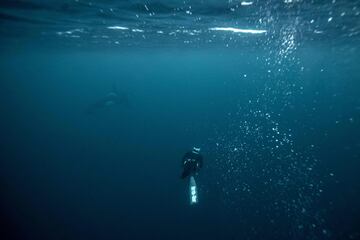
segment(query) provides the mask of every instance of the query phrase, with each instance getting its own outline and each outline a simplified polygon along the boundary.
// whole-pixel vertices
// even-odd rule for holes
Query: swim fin
[[[197,204],[198,200],[197,193],[197,187],[195,179],[193,176],[190,176],[189,181],[189,191],[190,201],[190,205],[192,205]]]

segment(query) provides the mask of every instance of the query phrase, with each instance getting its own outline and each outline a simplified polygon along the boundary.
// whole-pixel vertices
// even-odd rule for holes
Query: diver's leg
[[[181,179],[185,179],[186,177],[190,175],[190,171],[188,169],[184,169],[181,175]]]
[[[193,171],[193,168],[189,163],[185,165],[182,173],[181,178],[183,179],[189,176]]]

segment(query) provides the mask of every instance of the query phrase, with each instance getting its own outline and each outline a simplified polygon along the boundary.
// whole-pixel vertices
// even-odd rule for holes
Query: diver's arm
[[[198,159],[199,167],[200,168],[204,167],[203,166],[203,158],[200,154]]]
[[[186,161],[189,157],[189,153],[188,152],[186,153],[185,154],[182,159],[182,165],[183,167]]]

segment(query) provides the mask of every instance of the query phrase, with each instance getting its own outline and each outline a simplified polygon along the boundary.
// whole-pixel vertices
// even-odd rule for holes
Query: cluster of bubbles
[[[248,103],[240,102],[235,111],[228,114],[228,124],[226,128],[215,128],[215,137],[210,143],[216,157],[216,167],[219,171],[217,183],[222,192],[224,204],[241,213],[244,224],[249,224],[245,219],[255,217],[263,221],[270,226],[283,226],[288,231],[280,230],[273,232],[275,236],[298,239],[317,239],[331,236],[331,232],[327,228],[323,214],[317,207],[318,200],[322,193],[323,184],[316,171],[319,162],[314,151],[317,147],[312,144],[298,143],[299,132],[304,126],[300,126],[296,120],[287,117],[287,110],[294,105],[294,99],[302,94],[302,89],[300,81],[296,76],[303,70],[300,59],[297,55],[297,50],[300,45],[299,34],[294,25],[286,25],[281,28],[279,36],[276,40],[270,38],[264,49],[265,54],[261,63],[266,73],[263,77],[263,87],[253,96],[249,96]],[[253,228],[254,234],[262,230]]]
[[[245,106],[241,106],[235,114],[230,115],[228,130],[221,129],[215,134],[219,137],[213,142],[216,159],[216,168],[220,171],[216,182],[222,190],[224,204],[241,213],[244,218],[254,216],[266,218],[269,224],[278,224],[285,219],[293,223],[291,227],[293,228],[290,235],[301,234],[309,231],[314,232],[323,227],[324,220],[319,216],[314,203],[321,193],[322,183],[315,180],[317,161],[313,153],[313,145],[302,149],[297,148],[292,129],[287,127],[282,127],[278,120],[279,116],[272,116],[271,110],[264,111],[258,101],[250,102]]]

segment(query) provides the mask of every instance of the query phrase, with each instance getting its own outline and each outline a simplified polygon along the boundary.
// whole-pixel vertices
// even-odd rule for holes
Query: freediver
[[[181,179],[184,179],[189,176],[193,176],[199,172],[203,165],[203,158],[199,151],[202,150],[198,147],[193,147],[193,149],[185,154],[182,159],[182,163],[183,171],[181,175]]]
[[[198,203],[198,196],[197,185],[195,180],[195,176],[203,166],[203,158],[201,154],[200,153],[200,148],[198,147],[193,147],[193,149],[185,154],[182,159],[182,163],[183,171],[181,175],[181,179],[189,178],[189,195],[190,205],[194,205]]]

